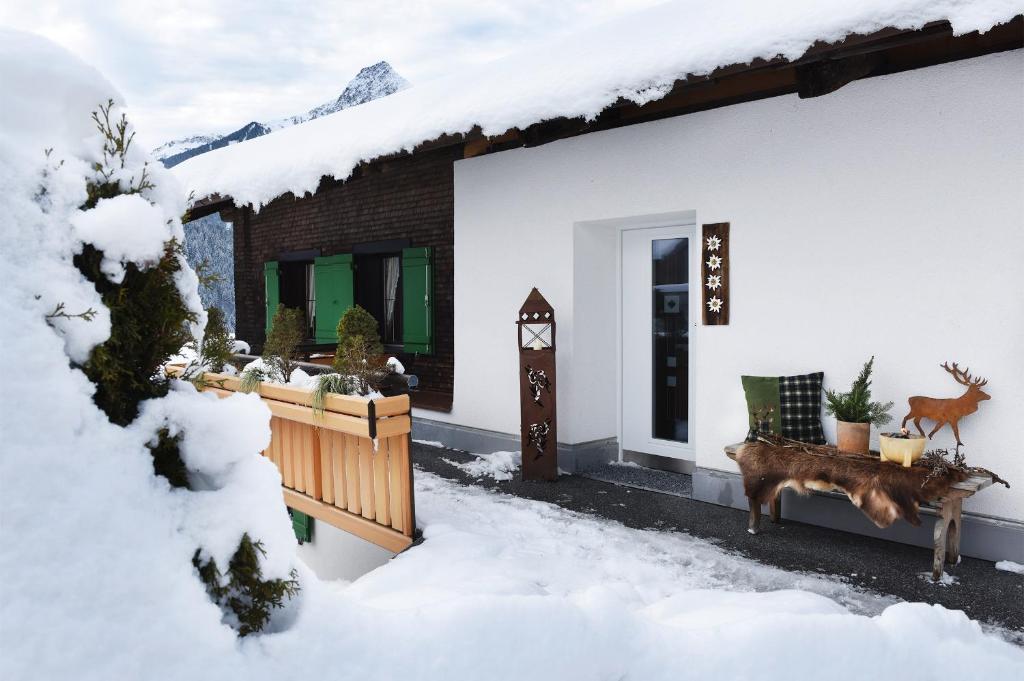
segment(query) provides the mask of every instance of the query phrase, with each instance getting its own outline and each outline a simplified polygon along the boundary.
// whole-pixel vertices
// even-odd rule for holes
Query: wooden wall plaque
[[[702,224],[701,259],[702,320],[704,325],[725,325],[729,323],[730,298],[729,273],[729,223]]]

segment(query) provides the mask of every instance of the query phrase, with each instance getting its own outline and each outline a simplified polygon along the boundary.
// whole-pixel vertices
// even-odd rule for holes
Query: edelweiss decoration
[[[721,325],[728,324],[729,318],[729,223],[715,223],[702,225],[702,289],[704,293],[704,304],[702,308],[702,317],[704,325]]]
[[[529,426],[528,435],[528,444],[533,446],[536,450],[535,459],[539,459],[544,455],[551,424],[551,419],[549,418],[542,423],[534,423]]]
[[[525,368],[526,375],[532,394],[534,403],[543,406],[541,401],[542,391],[546,391],[550,394],[550,382],[544,369],[535,369],[528,364]]]

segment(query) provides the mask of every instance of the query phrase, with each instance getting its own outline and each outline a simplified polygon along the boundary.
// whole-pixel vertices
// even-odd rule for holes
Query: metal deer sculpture
[[[946,362],[941,366],[954,377],[957,382],[967,387],[967,391],[958,398],[935,398],[920,396],[909,397],[910,412],[903,419],[902,425],[904,428],[910,418],[923,437],[924,433],[920,423],[922,417],[935,421],[936,425],[928,435],[929,439],[947,423],[951,426],[958,448],[962,445],[958,430],[958,423],[961,418],[978,410],[979,402],[990,399],[990,395],[980,389],[989,381],[980,379],[972,379],[968,369],[960,370],[958,364],[954,362],[951,368]]]

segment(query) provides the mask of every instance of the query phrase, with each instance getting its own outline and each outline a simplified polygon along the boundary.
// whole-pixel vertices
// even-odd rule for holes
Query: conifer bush
[[[96,387],[93,400],[114,424],[126,427],[137,418],[142,401],[167,395],[170,384],[161,367],[189,341],[212,361],[220,361],[225,355],[226,332],[221,315],[211,313],[207,336],[200,344],[192,337],[190,326],[199,320],[182,297],[176,279],[184,264],[182,245],[175,239],[169,240],[158,262],[141,266],[127,261],[122,278],[112,277],[103,271],[104,251],[87,242],[72,262],[94,287],[111,313],[110,338],[95,347],[79,368]],[[241,636],[260,631],[269,619],[270,612],[296,593],[298,585],[293,572],[291,579],[263,580],[258,560],[263,554],[262,544],[244,534],[228,567],[225,585],[218,567],[211,561],[199,563],[200,548],[193,562],[212,599],[238,620],[236,628]],[[125,177],[128,153],[134,136],[124,115],[111,121],[112,100],[93,113],[93,119],[104,140],[102,161],[95,163],[82,210],[94,209],[100,200],[128,194],[139,194],[148,200],[154,187],[144,166],[138,177]],[[187,470],[180,453],[181,434],[172,435],[163,427],[149,446],[155,474],[164,477],[174,487],[191,489]]]
[[[339,340],[333,364],[334,371],[353,382],[356,393],[365,394],[376,388],[380,381],[388,372],[387,361],[383,354],[384,348],[378,330],[379,326],[377,320],[361,306],[355,305],[347,310],[340,319],[337,328]]]
[[[192,339],[187,345],[197,356],[185,369],[182,377],[200,387],[205,384],[203,376],[205,371],[218,372],[224,371],[225,367],[229,366],[234,355],[234,343],[226,324],[224,313],[218,307],[211,307],[206,310],[207,314],[207,323],[202,340]]]
[[[367,354],[382,354],[384,350],[379,333],[379,325],[377,321],[369,312],[359,305],[355,305],[344,312],[337,325],[337,332],[339,340],[339,346],[346,345],[361,345]]]
[[[283,305],[279,305],[271,322],[271,329],[267,337],[261,357],[262,363],[258,366],[254,366],[244,371],[241,377],[241,391],[252,392],[264,381],[272,381],[280,383],[287,383],[297,365],[299,355],[298,348],[306,336],[306,324],[303,312],[296,308],[288,308]]]

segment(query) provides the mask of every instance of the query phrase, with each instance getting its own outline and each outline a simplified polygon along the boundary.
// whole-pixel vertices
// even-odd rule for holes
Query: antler
[[[956,381],[962,385],[967,386],[971,385],[982,386],[987,385],[987,379],[973,379],[970,375],[969,368],[962,370],[959,369],[958,365],[955,361],[951,368],[947,363],[943,363],[942,367],[953,376]]]

